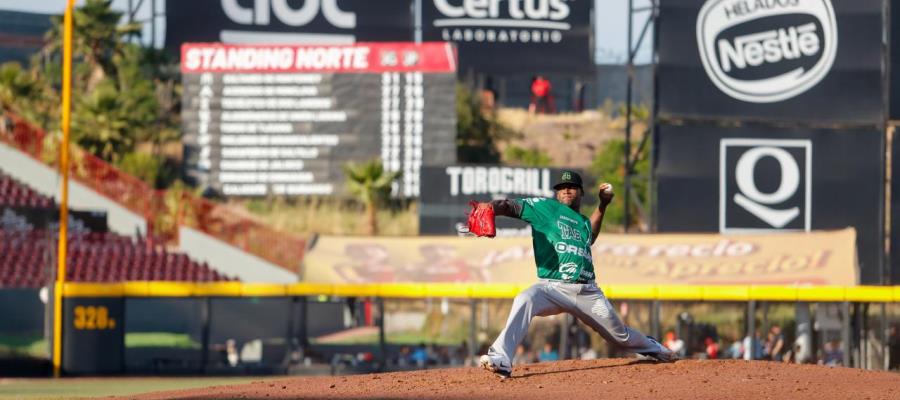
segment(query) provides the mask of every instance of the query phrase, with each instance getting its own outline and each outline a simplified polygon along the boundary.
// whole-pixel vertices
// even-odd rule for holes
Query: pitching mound
[[[510,379],[501,380],[492,374],[477,368],[440,369],[410,372],[330,377],[301,377],[272,381],[180,391],[151,393],[135,397],[141,399],[209,399],[214,398],[333,399],[384,398],[415,399],[511,399],[570,400],[590,398],[625,399],[799,399],[900,399],[900,374],[806,365],[791,365],[769,362],[687,360],[668,364],[659,364],[631,359],[606,359],[587,361],[571,360],[552,363],[533,364],[517,368]]]

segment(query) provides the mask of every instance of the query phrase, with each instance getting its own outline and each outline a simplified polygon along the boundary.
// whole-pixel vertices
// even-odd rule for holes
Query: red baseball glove
[[[468,224],[469,232],[480,237],[496,237],[495,218],[495,214],[492,206],[488,203],[484,206],[479,206],[479,203],[470,200],[470,205],[472,209],[468,215]]]

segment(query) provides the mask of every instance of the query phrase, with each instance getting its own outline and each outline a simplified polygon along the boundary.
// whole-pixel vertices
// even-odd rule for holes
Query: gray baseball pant
[[[614,310],[611,304],[595,283],[579,284],[542,280],[516,295],[506,326],[492,345],[488,355],[496,365],[508,368],[517,347],[527,334],[532,319],[536,316],[549,316],[567,312],[573,315],[596,331],[607,341],[623,349],[637,353],[655,353],[663,351],[660,344],[649,339],[641,333],[625,325]]]

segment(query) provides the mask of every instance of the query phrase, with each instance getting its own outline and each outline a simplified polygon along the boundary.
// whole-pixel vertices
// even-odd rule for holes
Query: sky
[[[602,64],[624,64],[627,58],[627,44],[628,0],[595,0],[595,62]],[[10,10],[41,13],[61,14],[65,8],[66,0],[0,0],[0,10]],[[651,51],[650,42],[650,31],[647,35],[637,56],[635,62],[639,64],[649,63]],[[635,15],[632,23],[635,42],[649,13],[643,12]],[[144,0],[141,8],[136,15],[136,20],[149,20],[151,0]],[[157,43],[163,43],[165,25],[164,18],[157,18]],[[127,9],[129,0],[113,0],[113,8],[122,11]],[[650,0],[633,0],[635,8],[649,5]],[[157,9],[160,14],[165,12],[165,0],[157,0]],[[144,37],[149,38],[151,31],[149,24],[145,24]],[[136,5],[142,0],[130,0]],[[85,1],[81,0],[75,3],[80,4]]]

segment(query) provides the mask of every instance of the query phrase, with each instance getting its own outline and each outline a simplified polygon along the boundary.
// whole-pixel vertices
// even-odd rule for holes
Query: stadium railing
[[[71,146],[70,176],[146,219],[150,230],[155,238],[169,242],[177,242],[179,226],[184,225],[198,230],[291,271],[298,271],[305,249],[305,240],[299,236],[278,231],[231,210],[226,206],[205,199],[185,191],[167,190],[156,190],[141,180],[116,168],[107,162],[75,146]],[[5,113],[12,123],[7,135],[0,135],[0,139],[37,160],[53,167],[58,167],[58,157],[45,157],[44,142],[47,134],[42,130],[33,126],[14,114]]]
[[[134,281],[118,283],[66,283],[63,289],[64,297],[254,297],[276,296],[281,297],[316,296],[404,298],[457,298],[480,299],[511,299],[528,286],[514,284],[420,283],[345,284],[299,283],[285,285],[232,282],[194,283],[189,282]],[[737,302],[752,301],[805,302],[839,302],[900,303],[900,286],[811,286],[765,285],[600,285],[608,298],[626,300],[694,301],[718,301]]]

